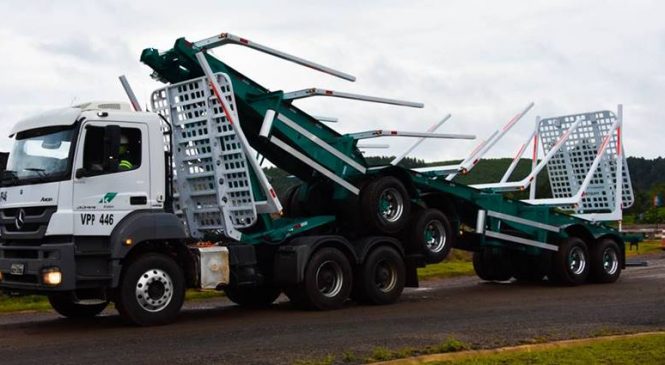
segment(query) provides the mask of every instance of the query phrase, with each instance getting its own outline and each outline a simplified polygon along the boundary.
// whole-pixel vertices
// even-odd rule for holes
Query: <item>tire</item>
[[[67,318],[77,319],[92,318],[101,313],[108,305],[108,301],[96,304],[84,304],[74,303],[73,296],[68,293],[56,293],[48,295],[49,302],[53,309],[59,314]]]
[[[523,282],[539,282],[543,280],[546,274],[546,270],[545,263],[542,262],[541,256],[528,255],[517,251],[512,257],[513,277],[517,280]]]
[[[406,275],[406,270],[404,261],[401,255],[394,248],[386,246],[380,246],[371,251],[363,264],[360,268],[354,284],[353,296],[358,302],[379,305],[391,304],[398,300],[404,288]]]
[[[409,222],[411,207],[410,199],[407,191],[403,184],[397,179],[391,176],[383,176],[371,182],[361,190],[360,205],[361,220],[365,225],[365,229],[371,232],[381,234],[394,235],[401,231]]]
[[[409,244],[416,248],[416,252],[423,254],[428,264],[438,263],[444,260],[449,254],[454,244],[453,240],[454,238],[450,223],[446,216],[440,211],[436,209],[426,209],[420,211],[414,215],[413,223],[410,228],[411,232],[409,239]]]
[[[351,266],[346,256],[340,250],[333,248],[321,248],[314,253],[310,258],[305,269],[304,281],[301,285],[287,290],[287,296],[296,306],[311,309],[328,310],[340,308],[346,301],[349,297],[352,287],[352,271]]]
[[[147,253],[130,262],[123,273],[118,291],[116,306],[122,318],[131,323],[143,326],[158,325],[169,323],[175,320],[183,304],[185,295],[184,274],[180,266],[171,257],[158,253]]]
[[[245,287],[229,286],[223,289],[228,299],[242,307],[255,308],[268,307],[278,298],[281,293],[281,290],[271,287]]]
[[[559,245],[559,249],[552,257],[552,263],[549,277],[556,283],[564,285],[575,286],[585,283],[590,271],[589,252],[586,244],[582,239],[575,237],[568,237]]]
[[[590,250],[590,278],[593,282],[600,283],[610,283],[615,282],[619,278],[622,269],[621,254],[619,246],[614,240],[605,238],[598,241]]]
[[[474,270],[479,278],[486,281],[506,281],[511,279],[513,275],[512,263],[508,254],[506,254],[504,250],[498,250],[486,247],[480,251],[474,252],[473,257],[473,262]]]

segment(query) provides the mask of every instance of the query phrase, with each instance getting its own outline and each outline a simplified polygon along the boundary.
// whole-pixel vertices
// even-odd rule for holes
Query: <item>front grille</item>
[[[57,210],[57,206],[40,206],[36,207],[9,208],[0,210],[0,235],[3,241],[16,240],[24,241],[33,240],[39,240],[43,238],[47,227],[51,217]]]

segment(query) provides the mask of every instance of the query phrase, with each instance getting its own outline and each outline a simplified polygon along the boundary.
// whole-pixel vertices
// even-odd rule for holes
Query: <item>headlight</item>
[[[42,275],[43,283],[47,285],[54,286],[60,285],[62,281],[62,274],[59,268],[56,267],[53,267],[42,270]]]

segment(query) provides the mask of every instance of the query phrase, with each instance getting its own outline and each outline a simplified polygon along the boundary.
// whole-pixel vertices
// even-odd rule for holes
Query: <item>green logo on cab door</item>
[[[109,203],[116,197],[117,193],[118,192],[108,192],[100,199],[99,203],[103,204],[107,204]]]

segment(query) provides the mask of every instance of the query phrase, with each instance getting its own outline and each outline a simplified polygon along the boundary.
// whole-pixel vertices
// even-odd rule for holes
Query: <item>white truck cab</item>
[[[168,155],[165,151],[163,121],[157,113],[132,112],[127,103],[95,102],[44,113],[17,123],[9,134],[15,141],[0,185],[0,282],[5,291],[52,293],[49,297],[56,310],[77,313],[104,308],[112,296],[110,289],[118,287],[122,270],[122,262],[130,257],[135,243],[148,240],[164,245],[170,242],[181,246],[187,236],[184,225],[170,210],[167,187],[170,172],[166,171]],[[153,290],[152,300],[143,303],[144,307],[154,309],[168,304],[174,296],[163,294],[184,287],[184,274],[179,267],[169,275],[167,269],[162,272],[169,279],[155,278],[143,284]],[[87,300],[92,300],[97,306],[81,306]],[[182,248],[173,248],[175,255],[184,254]]]

